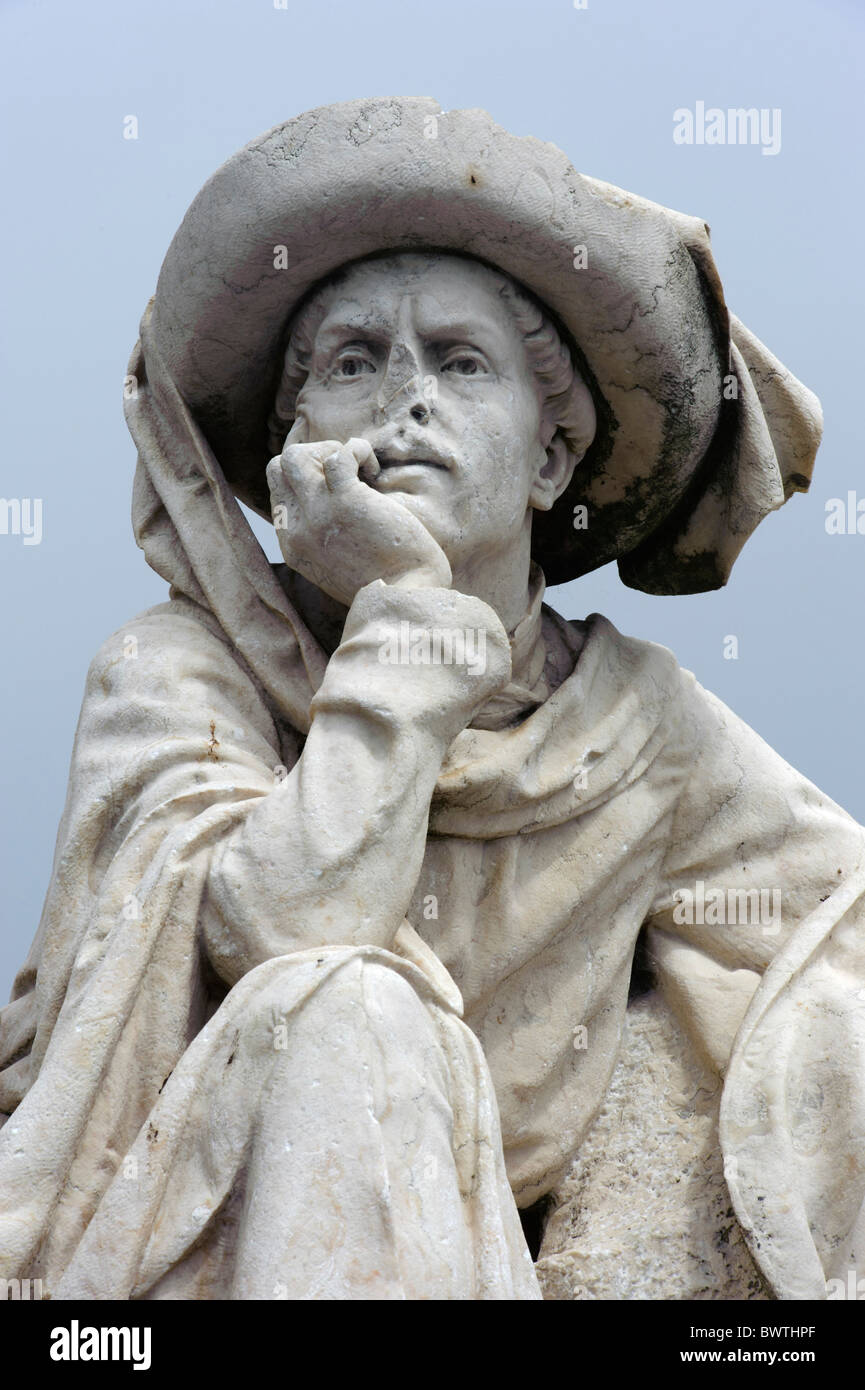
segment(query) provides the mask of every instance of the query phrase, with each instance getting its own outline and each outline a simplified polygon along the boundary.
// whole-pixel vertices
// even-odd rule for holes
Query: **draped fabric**
[[[171,601],[134,619],[104,644],[88,675],[53,872],[39,931],[0,1028],[0,1275],[45,1278],[50,1292],[98,1297],[297,1297],[298,1232],[286,1214],[286,1243],[274,1265],[249,1251],[254,1222],[285,1208],[281,1168],[265,1163],[274,1115],[296,1114],[296,1078],[265,1034],[284,1026],[288,1061],[309,1049],[309,1020],[328,1003],[352,1020],[355,1000],[401,981],[393,1016],[421,1007],[426,1024],[393,1033],[384,1075],[406,1038],[428,1037],[431,1139],[417,1150],[421,1215],[427,1179],[444,1192],[429,1218],[452,1232],[455,1268],[429,1272],[433,1297],[538,1297],[515,1212],[554,1187],[600,1106],[620,1047],[632,955],[640,927],[649,923],[660,977],[695,1044],[726,1078],[721,1136],[734,1206],[764,1273],[779,1297],[824,1297],[826,1280],[863,1262],[865,992],[865,833],[656,646],[624,637],[601,615],[569,624],[542,606],[538,573],[528,616],[508,641],[490,610],[490,643],[511,662],[512,680],[449,744],[431,800],[427,849],[406,921],[389,947],[331,947],[274,957],[235,978],[227,967],[209,885],[214,861],[251,812],[301,761],[317,698],[351,684],[349,663],[416,599],[377,583],[360,592],[352,611],[352,651],[325,652],[252,535],[211,451],[152,347],[145,315],[127,413],[139,451],[132,521],[148,561],[171,583]],[[363,1172],[373,1175],[352,1208],[377,1213],[390,1264],[368,1296],[419,1297],[424,1263],[411,1234],[418,1212],[401,1189],[381,1122]],[[681,902],[699,881],[706,892],[779,886],[780,923],[682,921]],[[311,1296],[344,1295],[316,1265]],[[587,1029],[589,1047],[574,1046],[575,1029]],[[458,1232],[447,1212],[465,1210]]]

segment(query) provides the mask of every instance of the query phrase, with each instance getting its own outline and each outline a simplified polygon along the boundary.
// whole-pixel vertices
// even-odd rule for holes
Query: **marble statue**
[[[0,1023],[0,1277],[40,1279],[52,1299],[385,1299],[824,1298],[865,1261],[865,832],[655,644],[627,638],[599,613],[568,622],[543,603],[544,589],[616,560],[624,583],[657,594],[718,588],[759,520],[808,485],[821,430],[819,403],[727,309],[704,223],[578,174],[555,146],[509,135],[480,110],[442,112],[430,98],[383,98],[325,106],[279,126],[232,157],[196,197],[170,248],[128,369],[124,406],[138,453],[133,512],[136,539],[170,595],[107,639],[89,670],[45,914]],[[284,564],[269,564],[238,501],[273,522]]]

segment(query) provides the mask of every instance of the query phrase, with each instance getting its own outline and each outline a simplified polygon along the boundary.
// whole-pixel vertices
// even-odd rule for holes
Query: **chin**
[[[482,517],[483,525],[478,525],[479,518],[469,518],[468,523],[460,525],[450,509],[443,509],[440,499],[413,492],[391,491],[388,496],[394,497],[423,524],[443,551],[453,569],[461,568],[483,554],[500,550],[503,543],[501,533],[490,533],[488,516]],[[514,545],[518,543],[518,537],[514,537]]]
[[[439,506],[427,496],[418,493],[393,490],[387,494],[421,521],[439,545],[443,545],[452,528],[452,520],[450,526],[442,520]]]

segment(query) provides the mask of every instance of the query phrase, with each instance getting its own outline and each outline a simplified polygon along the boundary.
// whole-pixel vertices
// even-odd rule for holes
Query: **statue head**
[[[594,438],[596,419],[592,398],[551,320],[525,290],[505,275],[467,256],[443,252],[404,252],[373,257],[347,265],[312,292],[292,320],[280,384],[270,422],[272,452],[279,453],[294,420],[301,419],[306,440],[363,438],[372,445],[382,469],[372,486],[394,495],[421,519],[456,565],[511,547],[520,536],[530,536],[532,510],[549,510],[567,487],[574,469]]]
[[[720,587],[755,525],[796,490],[806,490],[820,434],[820,405],[728,311],[705,223],[579,173],[554,145],[511,135],[479,110],[443,112],[432,98],[382,97],[335,104],[285,121],[234,155],[201,189],[171,244],[142,327],[142,350],[153,378],[158,357],[203,437],[193,451],[209,450],[236,498],[264,517],[270,515],[266,463],[281,448],[306,381],[304,404],[312,408],[311,345],[298,311],[325,286],[344,289],[373,257],[422,256],[421,248],[436,248],[438,262],[478,293],[481,279],[500,310],[512,309],[530,371],[546,356],[539,373],[544,409],[553,399],[553,436],[540,435],[555,493],[556,433],[577,457],[593,433],[578,383],[575,440],[568,437],[561,371],[571,373],[543,319],[556,324],[598,413],[596,435],[565,493],[549,508],[549,489],[524,487],[533,554],[551,585],[562,584],[617,560],[624,583],[654,594],[693,593]],[[349,432],[384,434],[387,411],[404,402],[404,392],[376,403],[383,417],[350,421]],[[424,391],[431,418],[444,432],[443,377],[436,377],[438,401]],[[432,507],[432,487],[400,490],[406,505]],[[127,418],[144,433],[139,400],[128,399]],[[369,369],[359,366],[363,379],[345,389],[370,392]],[[286,361],[286,325],[294,316],[295,333]],[[455,368],[469,391],[471,368]],[[267,422],[279,387],[271,438]]]

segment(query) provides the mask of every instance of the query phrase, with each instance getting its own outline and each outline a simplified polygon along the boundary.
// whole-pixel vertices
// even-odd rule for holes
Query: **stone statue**
[[[138,451],[133,512],[136,539],[171,593],[106,641],[89,672],[50,887],[39,932],[0,1024],[0,1276],[39,1278],[52,1298],[251,1299],[825,1298],[865,1260],[865,945],[865,833],[656,645],[624,637],[600,614],[567,622],[543,603],[544,589],[616,559],[624,582],[655,594],[718,588],[759,520],[808,484],[820,433],[819,403],[727,310],[704,224],[578,174],[555,147],[508,135],[480,111],[441,112],[433,100],[391,98],[327,106],[281,125],[231,158],[197,196],[170,247],[128,371],[125,410]],[[237,501],[273,520],[285,564],[269,565]]]

